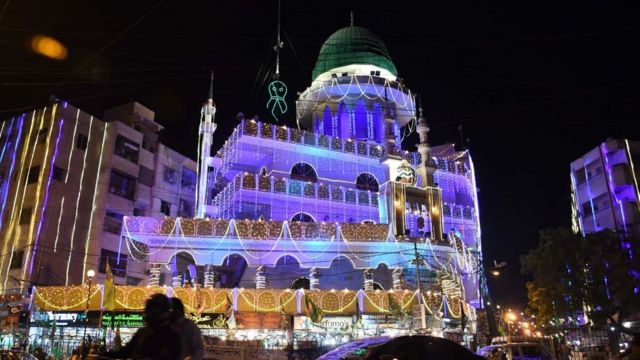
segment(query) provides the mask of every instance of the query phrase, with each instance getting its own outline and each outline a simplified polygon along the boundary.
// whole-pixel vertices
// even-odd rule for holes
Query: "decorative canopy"
[[[391,59],[386,47],[379,37],[367,29],[359,26],[350,26],[338,30],[327,39],[322,46],[312,74],[312,79],[316,79],[320,75],[332,69],[348,65],[359,64],[373,65],[385,69],[397,77],[397,70]]]

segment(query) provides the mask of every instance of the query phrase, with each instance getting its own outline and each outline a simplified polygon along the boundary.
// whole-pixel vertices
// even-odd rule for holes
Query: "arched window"
[[[364,190],[368,191],[377,192],[379,191],[379,187],[377,179],[371,174],[367,173],[362,173],[357,177],[356,182],[356,188],[360,190]]]
[[[306,213],[302,212],[296,214],[291,218],[291,222],[315,222],[315,219],[310,215]]]
[[[333,115],[331,110],[329,106],[327,105],[324,110],[323,115],[323,126],[324,134],[330,136],[335,136],[334,132],[335,130],[333,126]]]
[[[310,165],[306,163],[297,163],[292,167],[290,175],[290,179],[301,180],[307,182],[317,182],[317,175],[314,168]]]
[[[361,100],[356,104],[354,113],[355,129],[355,137],[359,140],[368,138],[368,123],[367,114],[364,102]]]

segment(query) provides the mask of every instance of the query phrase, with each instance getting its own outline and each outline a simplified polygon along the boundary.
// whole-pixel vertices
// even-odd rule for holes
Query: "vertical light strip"
[[[56,139],[54,151],[50,164],[49,173],[47,184],[45,188],[45,193],[38,226],[36,231],[35,242],[33,250],[33,254],[31,262],[29,268],[29,276],[33,275],[32,274],[35,257],[38,249],[37,248],[40,237],[42,226],[44,220],[45,212],[48,203],[50,188],[55,166],[55,162],[58,154],[58,148],[63,128],[64,119],[60,119],[60,122],[58,128],[58,133]],[[52,125],[53,126],[55,122],[55,118],[53,118]]]
[[[38,241],[38,237],[34,238],[34,231],[37,229],[36,226],[37,213],[40,206],[40,200],[43,184],[45,180],[45,170],[46,162],[49,157],[51,139],[54,129],[56,112],[58,104],[54,102],[50,115],[51,120],[45,144],[45,150],[41,165],[36,188],[35,202],[31,216],[25,252],[26,257],[21,275],[21,279],[26,279],[27,268],[26,264],[29,264],[29,269],[33,263],[32,260],[35,255],[35,246]],[[40,128],[41,129],[45,122],[46,113],[43,113]],[[43,210],[46,205],[43,198],[42,206]],[[34,145],[34,153],[35,151],[38,145]],[[46,196],[47,189],[45,189],[45,198]],[[38,138],[40,135],[40,130],[38,133]],[[36,143],[38,143],[38,139],[36,139]],[[41,223],[42,217],[40,220],[40,225]]]
[[[0,155],[0,163],[2,160],[5,152],[6,146],[10,139],[9,136],[10,135],[12,126],[15,119],[13,118],[12,117],[9,128],[7,131],[7,134],[6,139],[3,145],[3,149],[1,154]],[[3,121],[2,123],[2,127],[0,129],[0,138],[4,132],[5,124],[6,126],[7,121]]]
[[[631,154],[630,147],[629,143],[627,139],[624,139],[625,144],[626,148],[627,156],[628,157],[631,170],[632,177],[634,182],[636,195],[636,204],[640,211],[640,191],[636,174],[634,166],[634,162]]]
[[[591,193],[589,179],[589,174],[587,170],[587,165],[589,164],[585,164],[584,169],[587,188],[591,210],[591,214],[592,220],[594,224],[594,231],[598,231],[597,220],[596,222],[595,215],[595,211],[593,202],[593,198]]]
[[[574,172],[574,171],[571,167],[570,171],[570,175],[572,184],[573,191],[574,190],[576,213],[576,217],[578,221],[578,225],[580,230],[583,237],[585,236],[585,230],[583,222],[582,224],[581,209],[581,204],[578,193],[577,183],[575,179]]]
[[[92,226],[93,220],[96,210],[96,199],[98,191],[98,186],[100,177],[100,173],[103,156],[105,142],[108,131],[107,132],[109,123],[104,123],[103,133],[98,163],[95,180],[93,197],[92,204],[92,209],[90,215],[89,224],[84,248],[85,252],[84,256],[82,276],[83,276],[83,283],[86,272],[87,260],[89,252],[89,244],[91,236]]]
[[[15,162],[15,156],[18,144],[19,144],[20,140],[21,133],[23,121],[23,117],[21,115],[19,122],[19,128],[18,135],[15,139],[15,143],[14,150],[11,157],[9,174],[7,176],[7,181],[5,182],[0,190],[1,201],[2,205],[0,212],[0,230],[2,229],[6,199],[8,195],[10,188],[10,181],[14,166]],[[13,123],[15,119],[13,117],[10,127],[9,131],[7,133],[7,142],[5,142],[5,146],[3,147],[2,156],[4,156],[6,146],[11,144],[10,139],[12,133],[13,127]],[[3,159],[0,157],[0,161]]]
[[[11,263],[16,243],[20,240],[21,233],[19,225],[16,233],[14,234],[13,230],[16,226],[16,221],[19,222],[24,204],[25,196],[28,185],[28,179],[38,141],[39,131],[37,131],[33,145],[30,144],[30,140],[33,133],[34,125],[36,121],[36,110],[34,110],[32,114],[29,136],[25,139],[21,163],[21,170],[18,175],[16,189],[12,209],[12,214],[11,219],[7,233],[5,235],[5,244],[8,244],[12,238],[14,238],[9,255],[9,261],[6,267],[6,272],[3,284],[3,289],[6,289]],[[32,149],[30,158],[25,177],[23,179],[22,175],[26,161],[26,158],[29,151],[29,145]],[[21,199],[19,206],[16,211],[16,205],[20,191],[19,189],[21,180],[24,182]],[[41,127],[47,108],[45,107],[42,112],[41,120],[38,129]],[[3,254],[7,254],[7,251],[3,251]]]
[[[70,254],[67,262],[67,266],[65,276],[65,285],[69,285],[69,273],[73,250],[73,246],[77,223],[79,211],[80,200],[82,192],[82,185],[84,178],[84,171],[87,165],[87,155],[90,150],[89,146],[91,138],[91,132],[94,118],[91,115],[89,123],[89,129],[87,137],[87,146],[84,150],[84,154],[83,165],[81,172],[79,183],[77,200],[76,200],[74,221],[70,238],[70,242],[69,249]],[[84,277],[84,273],[82,276]]]
[[[59,238],[61,221],[63,215],[64,209],[64,205],[65,197],[62,197],[60,208],[60,212],[58,221],[57,226],[56,235],[54,243],[53,252],[57,252],[57,246]]]
[[[68,181],[70,170],[72,158],[74,152],[74,148],[76,144],[76,136],[79,120],[80,109],[77,109],[73,133],[70,143],[69,153],[69,157],[66,172],[65,180],[65,184],[69,182]]]

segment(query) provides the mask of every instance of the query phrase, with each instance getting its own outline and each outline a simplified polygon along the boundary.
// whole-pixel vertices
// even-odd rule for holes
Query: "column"
[[[263,265],[261,265],[256,268],[256,289],[265,289],[266,287],[266,273]]]
[[[392,273],[392,286],[394,290],[402,290],[404,285],[404,277],[403,268],[401,267],[394,267]]]
[[[213,267],[213,265],[208,264],[204,266],[204,287],[207,288],[213,288],[215,285],[215,273]]]
[[[365,269],[363,274],[364,278],[364,290],[367,291],[373,291],[374,289],[374,274],[373,269],[369,268],[368,268],[366,269]]]
[[[309,272],[310,288],[310,290],[319,290],[319,284],[318,271],[316,267],[312,267]]]
[[[149,286],[160,286],[159,280],[160,282],[161,265],[156,263],[151,263],[150,266],[149,270],[148,283]]]

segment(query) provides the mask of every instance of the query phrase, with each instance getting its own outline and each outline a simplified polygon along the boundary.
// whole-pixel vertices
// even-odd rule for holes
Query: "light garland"
[[[91,132],[94,120],[94,116],[90,116],[89,124],[89,128],[87,138],[87,146],[84,150],[83,166],[81,171],[79,183],[78,194],[76,200],[74,221],[73,224],[70,239],[70,244],[69,248],[72,252],[74,247],[74,242],[78,218],[80,206],[80,201],[84,179],[85,170],[87,166],[87,156],[89,152],[89,145],[91,142]],[[72,258],[74,256],[69,256],[67,263],[66,271],[65,276],[65,285],[69,285],[69,275]],[[84,279],[85,274],[82,274],[82,278]],[[72,141],[75,142],[75,139]]]
[[[11,247],[3,286],[3,290],[6,290],[7,282],[9,278],[10,268],[14,253],[16,244],[19,240],[19,236],[15,236],[13,243],[10,239],[16,226],[16,222],[21,218],[25,198],[26,190],[28,186],[28,179],[33,161],[38,141],[37,142],[39,132],[37,132],[34,142],[31,144],[31,138],[36,120],[36,111],[34,110],[31,117],[29,134],[24,143],[20,172],[18,174],[18,179],[12,208],[11,219],[8,230],[5,234],[5,244],[12,243]],[[20,193],[20,182],[23,178],[22,175],[26,161],[26,158],[30,148],[32,148],[31,154],[24,182],[19,208],[16,208],[16,204]],[[1,268],[4,264],[4,259],[8,257],[3,255]],[[3,247],[3,254],[8,253]],[[46,106],[42,112],[46,111]],[[42,123],[40,123],[39,128],[41,127]]]
[[[83,263],[83,272],[82,270],[83,278],[83,282],[85,281],[86,269],[89,252],[89,244],[91,237],[92,225],[95,214],[97,209],[97,205],[96,200],[98,193],[98,187],[103,158],[104,156],[104,147],[106,139],[108,132],[109,123],[104,123],[103,134],[101,143],[100,147],[99,158],[96,172],[94,190],[93,194],[92,207],[91,211],[89,215],[89,223],[86,237],[84,245],[84,251],[85,251]]]

